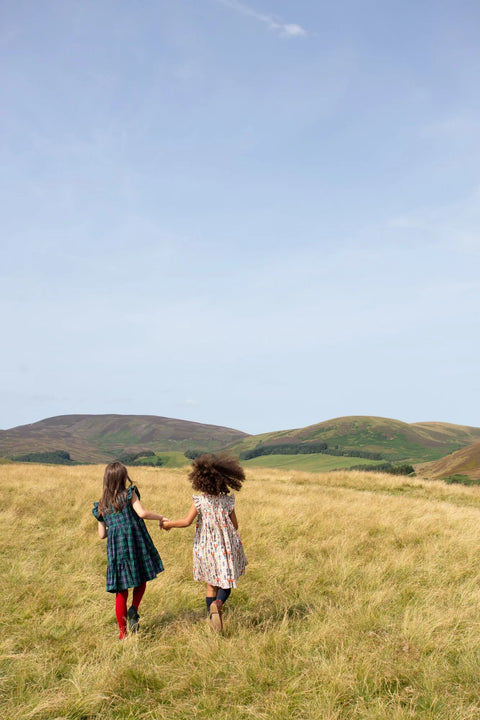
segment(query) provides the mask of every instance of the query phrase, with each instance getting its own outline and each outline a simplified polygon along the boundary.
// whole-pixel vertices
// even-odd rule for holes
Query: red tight
[[[120,639],[123,639],[127,633],[127,613],[128,589],[121,592],[116,593],[116,600],[115,609],[117,621],[120,632]],[[133,593],[132,604],[137,610],[143,597],[146,587],[146,581],[139,586],[133,589]]]
[[[139,586],[133,589],[133,593],[132,604],[137,610],[143,597],[144,593],[146,589],[146,581]]]

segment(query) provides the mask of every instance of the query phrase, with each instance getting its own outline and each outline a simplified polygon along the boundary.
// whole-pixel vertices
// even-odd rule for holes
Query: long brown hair
[[[127,487],[127,481],[132,486],[132,482],[129,477],[127,468],[121,463],[116,461],[106,466],[103,481],[103,493],[99,503],[99,510],[101,514],[111,512],[112,508],[115,513],[119,511],[125,506],[125,497],[121,498]]]
[[[229,493],[230,489],[238,491],[240,490],[245,479],[244,471],[236,458],[225,455],[211,455],[205,454],[196,458],[192,464],[192,469],[189,476],[193,489],[212,495],[216,496]]]

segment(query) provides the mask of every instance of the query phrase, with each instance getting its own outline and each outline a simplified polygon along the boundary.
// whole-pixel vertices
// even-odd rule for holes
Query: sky
[[[41,0],[4,0],[0,5],[0,253],[0,304],[3,344],[0,360],[0,428],[4,429],[58,415],[80,413],[150,414],[231,427],[253,434],[309,425],[345,415],[376,415],[410,422],[437,421],[480,426],[480,312],[480,5],[477,0],[295,0]]]

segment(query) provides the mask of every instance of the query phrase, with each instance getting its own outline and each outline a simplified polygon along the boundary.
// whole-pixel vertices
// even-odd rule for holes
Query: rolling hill
[[[471,479],[480,481],[480,442],[476,442],[436,461],[424,464],[418,466],[418,472],[423,476],[430,479],[441,479],[457,475],[464,476]]]
[[[43,452],[57,450],[68,451],[73,459],[80,462],[110,462],[120,451],[137,452],[148,449],[157,452],[170,450],[181,451],[199,448],[210,451],[216,450],[230,443],[248,437],[246,433],[228,428],[157,416],[119,415],[67,415],[54,417],[30,424],[0,431],[0,455],[10,457],[30,452]]]
[[[278,445],[290,443],[311,443],[326,442],[329,448],[346,451],[364,451],[382,454],[386,460],[394,461],[425,462],[438,459],[472,443],[480,439],[480,428],[471,427],[438,422],[408,423],[392,419],[367,416],[351,416],[337,418],[302,428],[249,436],[232,444],[229,449],[233,452],[240,453],[264,445]]]
[[[248,465],[260,465],[264,467],[284,467],[286,463],[293,468],[319,471],[359,464],[362,460],[347,461],[341,454],[379,453],[384,459],[393,462],[426,463],[437,460],[480,441],[480,428],[437,422],[407,423],[393,419],[369,416],[340,417],[302,428],[250,435],[234,429],[156,416],[113,415],[68,415],[55,417],[0,432],[0,456],[11,458],[24,453],[33,453],[61,450],[69,452],[73,460],[80,462],[108,462],[120,453],[150,450],[159,453],[170,451],[203,450],[211,452],[225,449],[236,454],[266,446],[323,443],[327,445],[326,454],[291,455],[288,460],[286,454],[274,454],[248,460]],[[329,451],[338,454],[334,461]]]

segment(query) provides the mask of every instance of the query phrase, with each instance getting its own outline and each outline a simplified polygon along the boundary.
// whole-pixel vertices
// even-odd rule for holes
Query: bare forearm
[[[178,528],[184,528],[190,526],[193,521],[187,517],[176,520],[170,520],[165,522],[164,525],[165,529]]]
[[[163,521],[163,520],[165,516],[162,515],[148,510],[144,510],[144,511],[140,516],[142,519],[147,520],[152,520]]]
[[[169,530],[173,528],[184,528],[190,526],[196,517],[198,513],[194,504],[192,504],[189,513],[184,517],[180,519],[171,521],[166,519],[163,524],[164,530]]]
[[[138,516],[143,519],[152,520],[163,521],[164,517],[162,514],[157,513],[148,510],[143,506],[135,492],[133,492],[131,502],[133,509]]]

